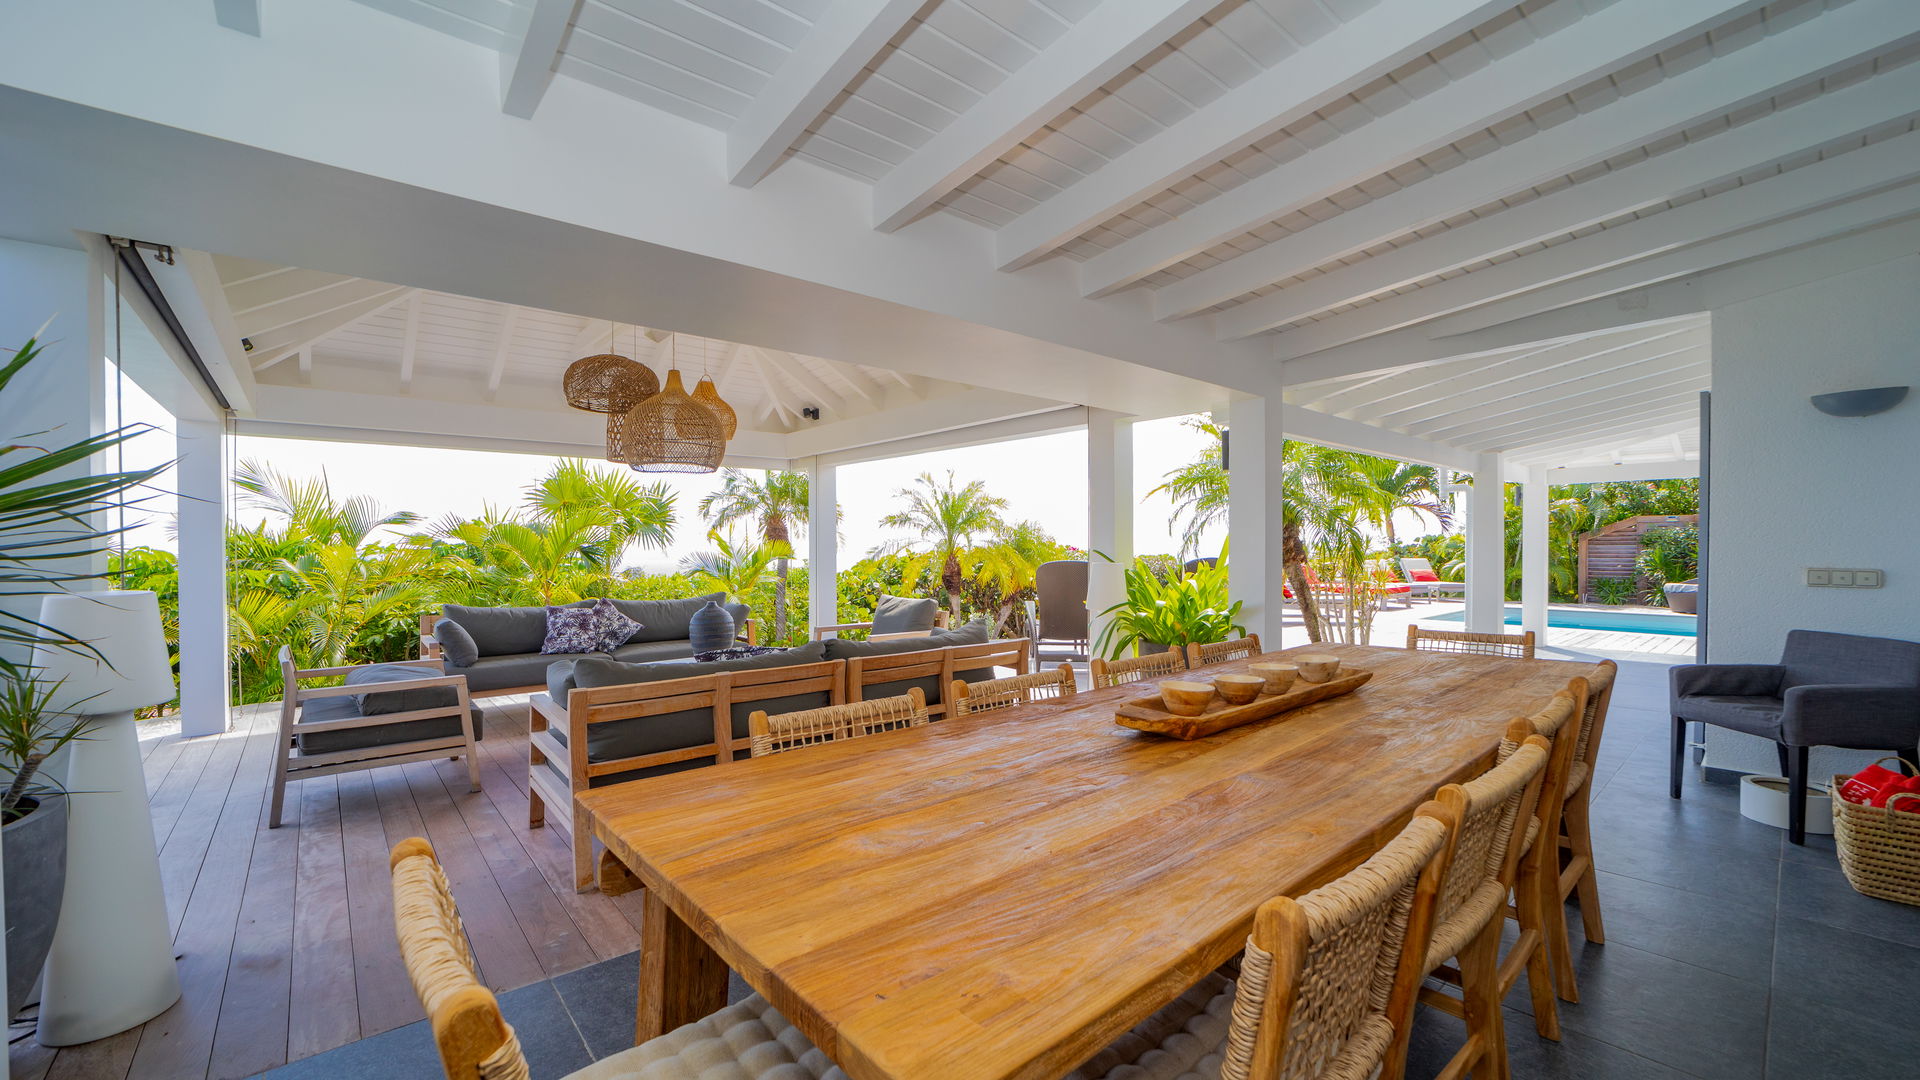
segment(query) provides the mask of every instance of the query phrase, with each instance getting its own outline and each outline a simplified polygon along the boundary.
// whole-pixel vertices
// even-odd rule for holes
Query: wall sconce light
[[[1909,386],[1869,388],[1815,395],[1809,399],[1820,412],[1837,417],[1863,417],[1887,411],[1902,402],[1908,396]]]

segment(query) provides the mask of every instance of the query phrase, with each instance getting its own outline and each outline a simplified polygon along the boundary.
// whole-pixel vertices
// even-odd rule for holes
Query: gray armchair
[[[1808,750],[1814,746],[1895,752],[1920,758],[1920,642],[1805,630],[1790,631],[1780,664],[1682,665],[1670,672],[1671,744],[1670,796],[1681,797],[1686,723],[1700,722],[1767,738],[1775,743],[1790,787],[1790,841],[1804,843]]]

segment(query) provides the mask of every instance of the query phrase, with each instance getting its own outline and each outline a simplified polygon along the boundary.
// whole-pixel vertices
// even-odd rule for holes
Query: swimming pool
[[[1605,611],[1601,610],[1549,608],[1548,623],[1549,627],[1682,636],[1697,636],[1697,617],[1692,615]],[[1465,612],[1464,608],[1428,618],[1422,621],[1465,622]],[[1505,609],[1504,624],[1517,626],[1522,623],[1521,607],[1508,605]]]

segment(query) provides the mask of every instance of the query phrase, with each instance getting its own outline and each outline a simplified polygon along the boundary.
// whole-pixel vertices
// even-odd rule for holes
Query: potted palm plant
[[[1099,613],[1105,622],[1095,642],[1095,650],[1114,660],[1136,650],[1143,655],[1196,643],[1207,644],[1226,640],[1234,632],[1244,634],[1245,628],[1236,621],[1243,604],[1229,599],[1227,570],[1224,550],[1221,559],[1209,565],[1203,563],[1188,573],[1176,568],[1162,581],[1143,560],[1137,560],[1125,570],[1126,599]]]
[[[36,646],[90,651],[89,646],[16,610],[0,608],[0,831],[0,850],[4,850],[8,1017],[34,982],[50,945],[64,888],[66,799],[41,768],[51,753],[86,734],[84,726],[47,708],[58,686],[36,678],[31,667],[16,660]],[[32,444],[43,432],[19,434],[0,447],[0,581],[0,593],[12,598],[58,592],[70,585],[99,587],[91,571],[93,558],[109,550],[119,530],[87,527],[92,514],[138,504],[126,496],[167,468],[88,475],[85,463],[138,435],[143,428],[127,427],[52,448]],[[29,339],[0,370],[0,395],[9,394],[15,376],[42,353],[36,339]]]

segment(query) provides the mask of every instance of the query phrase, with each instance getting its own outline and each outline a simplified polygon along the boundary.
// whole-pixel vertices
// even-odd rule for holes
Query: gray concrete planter
[[[5,826],[0,846],[4,848],[4,888],[7,983],[6,996],[7,1015],[10,1019],[24,1004],[47,957],[59,915],[65,880],[67,840],[67,801],[64,795],[41,796],[31,813]]]

